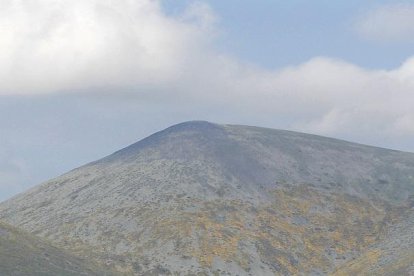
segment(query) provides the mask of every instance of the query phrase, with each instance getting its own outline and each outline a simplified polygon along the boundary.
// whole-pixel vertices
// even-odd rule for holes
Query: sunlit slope
[[[401,215],[410,208],[410,196],[414,194],[414,154],[371,147],[318,136],[286,131],[244,126],[220,125],[204,122],[189,122],[170,127],[107,157],[79,168],[39,186],[0,205],[0,218],[50,240],[83,256],[89,256],[96,261],[122,272],[139,275],[179,273],[179,275],[205,274],[258,275],[321,275],[330,273],[364,253],[386,235],[389,226],[401,222]]]

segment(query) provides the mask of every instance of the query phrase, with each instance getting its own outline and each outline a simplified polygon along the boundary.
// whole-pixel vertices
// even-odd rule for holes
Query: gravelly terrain
[[[0,219],[47,239],[84,257],[88,257],[121,273],[135,275],[325,275],[331,273],[348,273],[347,268],[358,267],[357,260],[372,251],[376,245],[390,255],[372,266],[373,271],[390,265],[397,252],[395,243],[389,246],[386,240],[398,242],[396,233],[412,222],[405,222],[410,215],[414,192],[414,154],[371,147],[313,135],[245,126],[219,125],[206,122],[187,122],[164,130],[107,157],[74,170],[0,204]],[[405,251],[414,252],[410,243]]]
[[[344,264],[335,271],[334,275],[393,275],[397,276],[402,275],[414,275],[414,210],[410,210],[404,213],[401,221],[388,227],[384,237],[378,242],[370,246],[360,255],[356,258]]]
[[[9,225],[0,222],[0,275],[9,276],[24,276],[28,275],[39,276],[77,276],[81,275],[88,276],[93,276],[113,275],[106,269],[102,269],[86,260],[75,256],[53,246],[47,242],[15,228]]]

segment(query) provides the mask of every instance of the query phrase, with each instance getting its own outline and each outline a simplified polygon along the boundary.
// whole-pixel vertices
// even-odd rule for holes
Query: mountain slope
[[[404,215],[402,220],[398,223],[389,227],[385,236],[381,241],[371,246],[366,250],[357,258],[346,263],[337,269],[333,275],[339,276],[342,275],[414,275],[414,269],[414,210],[409,210]]]
[[[187,122],[166,129],[107,157],[72,171],[5,202],[0,205],[0,218],[50,240],[83,256],[91,256],[97,261],[125,273],[142,274],[215,274],[263,275],[326,274],[357,257],[384,237],[389,226],[399,222],[401,214],[410,207],[410,195],[414,195],[414,154],[371,147],[313,135],[245,126],[219,125],[206,122]]]
[[[106,271],[95,266],[80,258],[74,256],[68,253],[50,245],[46,242],[6,224],[0,222],[0,274],[3,275],[40,276],[71,275],[75,276],[82,275],[114,275]]]

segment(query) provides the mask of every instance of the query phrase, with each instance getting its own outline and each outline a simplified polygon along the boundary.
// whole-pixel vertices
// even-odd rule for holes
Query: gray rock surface
[[[115,275],[105,269],[102,269],[88,261],[75,256],[63,250],[57,248],[51,245],[47,242],[15,228],[9,225],[0,222],[0,275],[9,276],[77,276],[81,275],[88,276],[92,276]]]
[[[294,132],[236,125],[219,125],[207,122],[188,122],[173,126],[100,160],[76,169],[0,204],[0,219],[47,239],[82,256],[87,256],[122,273],[140,275],[325,275],[360,255],[382,237],[390,224],[400,222],[399,214],[406,210],[414,192],[414,154],[361,145],[334,139]]]

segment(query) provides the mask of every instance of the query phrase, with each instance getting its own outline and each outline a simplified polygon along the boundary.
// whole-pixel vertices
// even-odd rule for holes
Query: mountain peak
[[[370,246],[390,222],[389,217],[398,218],[408,207],[407,201],[414,192],[414,154],[381,149],[329,138],[288,131],[235,125],[222,125],[201,121],[192,121],[175,125],[150,136],[103,159],[79,168],[39,186],[0,205],[0,219],[50,239],[65,248],[72,249],[92,258],[102,264],[108,264],[135,275],[185,274],[276,275],[321,275],[323,271],[332,271],[342,262],[351,261]]]
[[[223,126],[213,123],[205,121],[189,121],[177,124],[155,133],[127,147],[116,152],[97,162],[105,162],[123,159],[123,160],[132,158],[141,152],[146,149],[161,147],[162,144],[170,144],[169,150],[172,150],[171,154],[177,150],[178,148],[187,147],[199,140],[211,139],[215,140],[218,136],[223,135],[224,131]]]
[[[170,130],[178,131],[183,130],[207,130],[213,128],[219,127],[219,125],[218,124],[207,121],[201,120],[194,120],[192,121],[187,121],[173,125],[165,130],[171,129]]]

